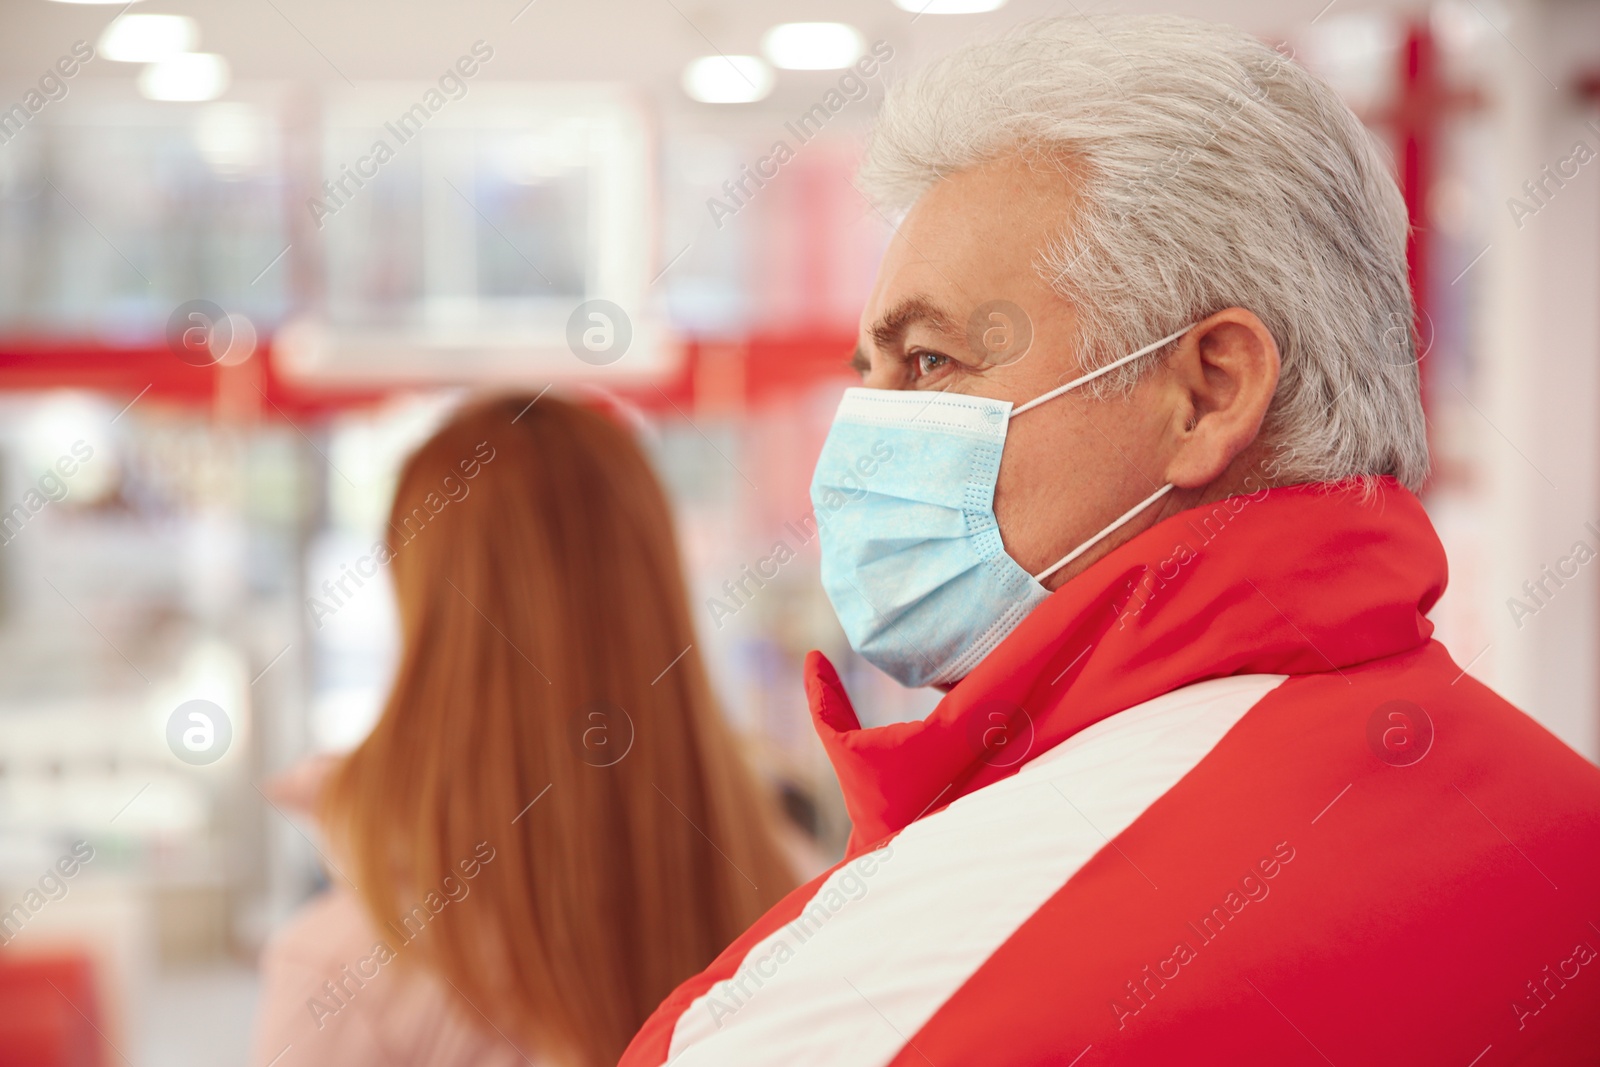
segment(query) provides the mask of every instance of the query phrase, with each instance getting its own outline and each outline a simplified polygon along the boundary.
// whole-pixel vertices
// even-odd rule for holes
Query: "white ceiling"
[[[496,49],[484,75],[493,79],[625,81],[640,86],[669,107],[685,104],[677,85],[682,68],[692,57],[713,53],[756,53],[762,32],[783,21],[833,20],[854,23],[870,41],[885,38],[908,60],[941,52],[977,34],[996,31],[1026,19],[1065,14],[1161,9],[1235,24],[1260,34],[1289,37],[1318,15],[1327,0],[1184,0],[1119,4],[1047,0],[1012,0],[998,12],[974,16],[913,16],[884,0],[747,0],[714,4],[699,0],[532,0],[475,0],[453,3],[419,0],[141,0],[132,10],[191,15],[201,24],[201,50],[223,53],[233,68],[234,81],[329,82],[433,78],[480,38]],[[30,0],[0,0],[0,84],[19,86],[32,81],[77,40],[94,41],[120,8]],[[814,95],[816,86],[836,76],[823,72],[782,72],[767,107]],[[131,95],[138,66],[97,60],[85,67],[79,78],[125,83]],[[1399,0],[1338,0],[1338,13],[1369,9],[1402,10],[1416,6]]]

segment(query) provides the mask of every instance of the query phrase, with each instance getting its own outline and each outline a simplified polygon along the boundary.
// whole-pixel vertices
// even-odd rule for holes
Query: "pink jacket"
[[[262,983],[252,1067],[457,1067],[509,1067],[526,1063],[539,1067],[539,1060],[518,1049],[480,1013],[456,1008],[460,1000],[414,957],[416,952],[397,931],[377,931],[357,895],[346,885],[338,881],[332,889],[304,905],[267,941],[260,962]],[[297,764],[268,784],[267,791],[275,806],[311,820],[323,782],[338,760],[317,756]]]
[[[394,936],[383,937],[375,930],[353,891],[337,886],[304,906],[268,941],[261,958],[262,990],[252,1063],[256,1067],[422,1067],[508,1067],[539,1062],[536,1057],[523,1055],[480,1014],[469,1017],[456,1011],[455,998],[436,976],[404,958],[410,950]]]

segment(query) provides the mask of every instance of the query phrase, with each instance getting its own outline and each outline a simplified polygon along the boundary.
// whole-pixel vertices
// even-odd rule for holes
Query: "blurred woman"
[[[302,909],[266,948],[257,1064],[470,1064],[611,1065],[652,1008],[796,884],[769,824],[769,808],[719,714],[697,653],[668,505],[657,480],[628,432],[603,415],[547,396],[497,398],[462,410],[404,465],[385,542],[334,585],[348,593],[386,563],[397,593],[403,646],[392,694],[371,735],[329,774],[318,804],[330,842],[333,889]]]

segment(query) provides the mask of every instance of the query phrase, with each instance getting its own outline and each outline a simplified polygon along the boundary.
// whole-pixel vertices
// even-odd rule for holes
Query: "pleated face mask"
[[[1050,595],[1041,583],[1171,491],[1171,484],[1162,487],[1041,573],[1029,574],[1005,550],[992,506],[1009,420],[1161,347],[1185,333],[1187,328],[1014,408],[1011,402],[960,394],[852,388],[845,392],[818,461],[810,492],[819,527],[822,584],[852,647],[871,663],[908,687],[951,683],[965,676]]]

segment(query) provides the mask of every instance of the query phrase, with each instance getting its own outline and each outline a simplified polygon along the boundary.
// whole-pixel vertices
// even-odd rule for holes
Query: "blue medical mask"
[[[1014,408],[1011,402],[961,394],[852,388],[845,392],[818,461],[810,492],[819,527],[822,583],[852,647],[874,665],[908,687],[951,683],[965,676],[1050,595],[1040,582],[1084,553],[1172,490],[1166,484],[1040,574],[1030,575],[1005,551],[992,504],[1009,420],[1162,347],[1186,332],[1186,328]]]

